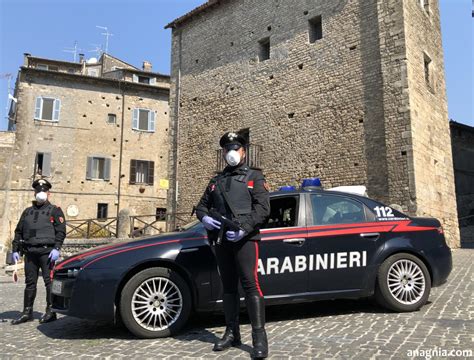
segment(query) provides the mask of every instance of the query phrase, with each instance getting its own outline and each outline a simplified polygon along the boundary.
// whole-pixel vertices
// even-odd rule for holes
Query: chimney
[[[148,61],[143,61],[143,65],[142,67],[143,71],[151,72],[152,68],[152,64]]]
[[[24,53],[24,66],[27,67],[29,66],[29,60],[28,58],[32,55],[29,53]]]
[[[81,53],[79,55],[79,63],[82,63],[80,64],[84,63],[84,55],[85,54]]]

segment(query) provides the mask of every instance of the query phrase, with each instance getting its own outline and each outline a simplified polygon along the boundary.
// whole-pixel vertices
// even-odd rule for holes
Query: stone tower
[[[326,186],[365,184],[370,196],[388,204],[398,204],[410,215],[433,216],[442,221],[450,247],[458,247],[459,242],[444,72],[438,3],[434,0],[339,0],[327,1],[235,0],[219,1],[211,0],[167,25],[172,31],[172,61],[170,103],[171,156],[169,201],[174,211],[187,213],[199,199],[210,177],[217,169],[218,139],[227,130],[244,130],[248,133],[256,157],[273,189],[285,184],[297,184],[304,177],[319,176]]]

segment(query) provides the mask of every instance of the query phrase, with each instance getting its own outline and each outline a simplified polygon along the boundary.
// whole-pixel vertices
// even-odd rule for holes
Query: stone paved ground
[[[473,350],[474,322],[474,306],[472,301],[474,292],[474,249],[454,250],[454,268],[447,284],[432,290],[429,303],[418,312],[410,313],[392,313],[379,308],[366,300],[328,301],[288,306],[269,307],[267,311],[268,329],[271,355],[274,359],[330,358],[347,359],[351,358],[366,359],[405,359],[410,357],[409,351],[460,350]],[[223,331],[222,315],[217,314],[207,314],[194,317],[182,334],[173,338],[149,340],[140,340],[133,337],[124,329],[111,324],[64,317],[53,323],[41,325],[36,321],[13,327],[7,322],[0,322],[0,358],[50,357],[87,358],[102,357],[121,358],[129,357],[171,359],[208,358],[248,358],[251,342],[248,321],[243,315],[243,346],[223,353],[212,353],[211,344]],[[23,285],[13,285],[8,277],[0,277],[0,318],[8,320],[18,315],[22,297]],[[40,290],[34,318],[39,318],[44,305],[44,289]]]

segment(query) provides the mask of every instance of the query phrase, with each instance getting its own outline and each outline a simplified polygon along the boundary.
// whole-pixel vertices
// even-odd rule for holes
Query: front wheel
[[[391,256],[384,261],[380,267],[378,272],[375,296],[376,301],[382,306],[395,311],[402,312],[408,312],[417,310],[427,302],[430,293],[431,285],[431,279],[428,270],[423,262],[417,257],[413,255],[405,253],[400,253]]]
[[[129,280],[124,287],[121,294],[120,305],[120,313],[124,324],[132,333],[141,338],[153,338],[166,337],[174,334],[178,332],[186,322],[190,314],[191,308],[191,294],[188,286],[182,277],[172,270],[165,268],[149,268],[138,273]]]

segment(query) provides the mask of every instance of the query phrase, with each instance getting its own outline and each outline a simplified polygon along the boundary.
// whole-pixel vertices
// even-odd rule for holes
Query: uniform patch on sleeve
[[[254,181],[253,180],[249,180],[247,184],[248,188],[253,189],[254,185]]]
[[[64,222],[64,218],[60,216],[59,218],[59,222],[62,223]]]
[[[54,222],[54,218],[52,215],[50,218],[50,222],[53,223]]]

